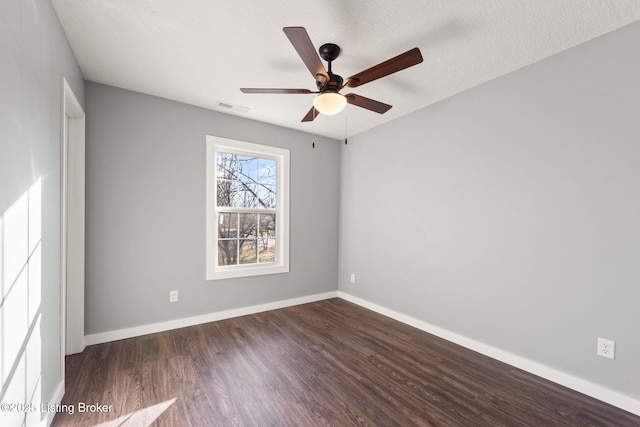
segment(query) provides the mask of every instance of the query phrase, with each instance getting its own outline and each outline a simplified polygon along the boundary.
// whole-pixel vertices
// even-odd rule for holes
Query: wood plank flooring
[[[272,426],[640,426],[639,417],[390,319],[340,299],[332,299],[314,303],[88,347],[84,352],[67,358],[67,391],[62,404],[74,406],[74,414],[59,412],[54,419],[53,426]],[[79,403],[113,405],[109,412],[78,412]]]

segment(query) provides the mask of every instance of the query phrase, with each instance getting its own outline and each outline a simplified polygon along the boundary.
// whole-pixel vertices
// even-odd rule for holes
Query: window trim
[[[258,144],[210,135],[206,135],[206,272],[206,280],[213,280],[283,273],[289,272],[289,237],[290,153],[288,149]],[[276,259],[274,263],[256,264],[247,264],[228,266],[218,266],[217,262],[218,256],[217,192],[216,177],[216,155],[218,151],[243,155],[247,155],[276,160],[277,167],[276,182],[277,187],[276,200]]]

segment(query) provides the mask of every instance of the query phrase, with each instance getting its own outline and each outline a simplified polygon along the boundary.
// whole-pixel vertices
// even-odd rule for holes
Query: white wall
[[[2,291],[1,317],[2,389],[1,401],[29,402],[33,398],[50,402],[61,384],[60,310],[60,136],[63,77],[67,79],[81,103],[84,99],[84,81],[50,1],[1,0],[0,8],[0,215],[5,231],[0,233],[0,271],[0,287]],[[20,425],[21,420],[11,419],[15,414],[3,413],[0,425]]]
[[[640,48],[640,23],[636,23],[352,138],[342,151],[339,290],[354,296],[639,400],[640,396],[640,261]],[[596,356],[596,337],[615,339],[617,346],[616,361]],[[356,273],[356,284],[349,283],[349,273]]]

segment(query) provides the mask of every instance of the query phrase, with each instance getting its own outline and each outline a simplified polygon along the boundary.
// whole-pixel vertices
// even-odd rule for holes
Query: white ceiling
[[[312,0],[52,0],[84,76],[89,80],[338,139],[354,135],[640,19],[640,0]],[[333,64],[334,73],[347,77],[415,47],[420,47],[424,63],[349,91],[393,105],[391,110],[382,115],[350,105],[337,116],[320,116],[313,122],[299,122],[311,107],[314,95],[262,95],[240,93],[239,87],[305,88],[316,90],[314,80],[282,30],[286,26],[304,26],[316,48],[329,41],[342,47],[342,54]],[[247,112],[231,111],[217,105],[219,101],[249,108]]]

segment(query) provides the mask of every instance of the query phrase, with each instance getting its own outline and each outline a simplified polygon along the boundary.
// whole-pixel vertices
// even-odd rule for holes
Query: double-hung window
[[[288,272],[289,184],[289,150],[207,135],[207,249],[206,254],[207,280]]]

